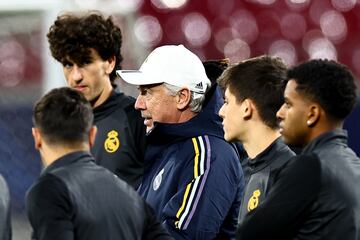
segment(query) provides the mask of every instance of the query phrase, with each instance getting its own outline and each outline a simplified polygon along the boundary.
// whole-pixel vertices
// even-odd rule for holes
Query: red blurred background
[[[234,62],[264,54],[269,54],[281,57],[290,66],[310,58],[326,58],[336,60],[349,66],[356,76],[360,75],[360,22],[360,3],[355,0],[285,0],[281,1],[269,0],[246,1],[226,0],[195,0],[191,1],[181,0],[152,0],[143,2],[139,10],[141,15],[135,24],[134,30],[137,37],[146,47],[152,48],[165,44],[175,44],[182,43],[196,53],[203,59],[212,59],[228,57]]]

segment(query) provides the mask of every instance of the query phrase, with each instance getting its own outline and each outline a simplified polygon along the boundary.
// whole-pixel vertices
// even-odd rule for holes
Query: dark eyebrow
[[[73,63],[67,60],[63,60],[61,63],[63,66],[68,65],[72,66],[73,64]]]

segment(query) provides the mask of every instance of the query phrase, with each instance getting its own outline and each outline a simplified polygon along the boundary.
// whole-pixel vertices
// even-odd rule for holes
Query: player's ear
[[[252,115],[254,110],[254,105],[252,101],[253,100],[251,100],[247,98],[248,99],[243,100],[242,105],[241,103],[241,107],[243,112],[244,119],[248,119],[251,118]]]
[[[316,103],[309,105],[309,110],[307,116],[307,122],[308,127],[312,127],[316,125],[319,120],[321,116],[322,109],[320,105]]]
[[[42,143],[42,139],[40,130],[37,128],[33,127],[32,129],[32,133],[34,141],[34,145],[35,149],[39,150],[41,147]]]
[[[105,71],[108,75],[109,74],[114,70],[116,61],[116,58],[117,57],[113,56],[106,61],[106,66]]]

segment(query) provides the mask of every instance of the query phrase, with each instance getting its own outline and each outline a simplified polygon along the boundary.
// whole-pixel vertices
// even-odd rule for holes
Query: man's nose
[[[223,104],[218,113],[219,116],[223,119],[225,115],[224,114],[224,106]]]
[[[146,106],[144,98],[141,94],[139,94],[136,100],[135,105],[135,109],[140,110],[142,110],[146,109]]]
[[[278,120],[283,120],[283,113],[284,103],[277,112],[276,115],[276,116]]]
[[[83,78],[83,76],[81,68],[75,65],[74,65],[71,72],[71,76],[72,80],[76,82],[76,83],[80,83]]]

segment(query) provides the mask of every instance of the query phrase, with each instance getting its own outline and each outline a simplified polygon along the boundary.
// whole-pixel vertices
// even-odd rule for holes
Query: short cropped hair
[[[110,75],[110,79],[113,86],[115,86],[114,82],[116,78],[116,72],[114,71],[121,69],[121,63],[123,59],[121,54],[122,36],[120,28],[115,25],[111,17],[106,18],[99,12],[93,10],[82,15],[78,15],[74,13],[66,13],[57,17],[56,21],[54,23],[50,28],[47,36],[52,56],[58,61],[64,65],[66,65],[69,59],[80,66],[90,62],[91,49],[95,49],[103,61],[108,60],[114,56],[116,57],[115,67]]]
[[[218,82],[220,86],[224,91],[228,88],[231,93],[235,96],[237,102],[241,102],[247,99],[251,99],[254,103],[261,119],[266,125],[272,129],[278,129],[278,121],[276,115],[277,110],[280,108],[284,101],[283,93],[284,87],[282,83],[286,78],[286,72],[287,68],[281,59],[269,56],[261,56],[241,62],[226,69],[223,74],[219,77]]]
[[[58,88],[52,90],[35,103],[33,110],[33,122],[35,127],[39,129],[46,141],[50,144],[70,145],[74,143],[82,143],[88,140],[90,130],[93,125],[93,114],[91,105],[82,94],[68,87],[64,87]]]
[[[290,69],[287,74],[287,80],[295,80],[298,86],[296,90],[303,93],[321,106],[329,117],[335,120],[344,120],[352,111],[356,105],[357,97],[355,80],[350,70],[346,66],[332,60],[320,59],[312,60],[303,63]]]

